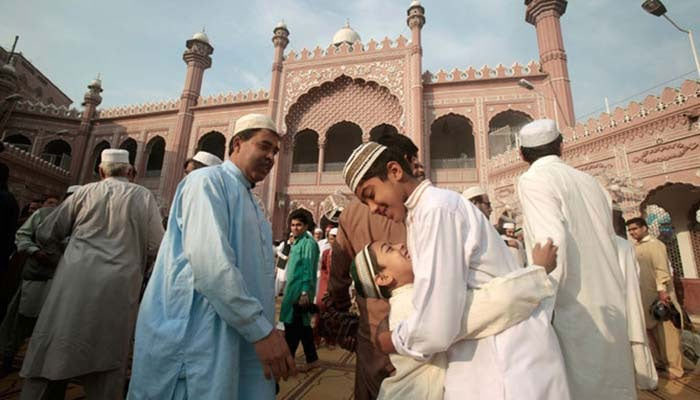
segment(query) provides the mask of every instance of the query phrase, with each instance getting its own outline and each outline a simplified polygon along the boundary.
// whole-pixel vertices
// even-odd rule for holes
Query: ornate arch
[[[291,108],[300,98],[304,93],[308,93],[312,87],[320,87],[323,83],[333,82],[343,75],[355,79],[361,79],[365,81],[372,81],[386,88],[403,104],[404,96],[404,78],[406,66],[403,57],[398,59],[378,61],[348,65],[331,66],[324,68],[291,70],[287,72],[285,76],[284,103],[282,109],[282,115],[287,115]]]
[[[311,129],[320,133],[321,137],[325,137],[325,132],[336,122],[344,120],[352,120],[360,126],[363,132],[368,132],[374,127],[383,123],[399,126],[401,122],[402,109],[400,101],[388,88],[371,81],[367,82],[361,79],[353,79],[346,75],[342,75],[331,82],[326,82],[319,86],[313,88],[298,98],[297,102],[292,105],[285,117],[286,131],[293,134],[304,129]]]

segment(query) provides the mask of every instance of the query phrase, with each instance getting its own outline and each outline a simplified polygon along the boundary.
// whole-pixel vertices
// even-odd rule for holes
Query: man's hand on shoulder
[[[557,255],[558,247],[554,245],[551,238],[548,238],[547,242],[542,247],[539,242],[535,246],[532,251],[532,256],[533,264],[541,266],[545,268],[547,274],[551,273],[557,266]]]
[[[257,355],[264,368],[264,374],[267,379],[274,379],[276,382],[280,378],[286,380],[288,377],[296,375],[296,369],[295,364],[283,335],[278,329],[272,329],[269,335],[253,344]]]

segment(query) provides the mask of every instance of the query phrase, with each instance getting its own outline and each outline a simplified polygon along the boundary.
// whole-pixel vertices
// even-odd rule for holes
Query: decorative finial
[[[101,80],[101,73],[99,72],[98,71],[96,79],[99,80]]]
[[[202,31],[200,32],[205,33],[206,33],[205,28],[205,27],[203,24]]]
[[[346,18],[345,28],[346,26],[346,28],[350,28],[349,18]]]

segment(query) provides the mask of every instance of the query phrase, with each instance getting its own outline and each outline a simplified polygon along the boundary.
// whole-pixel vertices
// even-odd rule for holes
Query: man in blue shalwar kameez
[[[251,114],[237,120],[229,150],[230,159],[222,164],[193,171],[177,188],[165,236],[140,308],[136,329],[133,367],[128,399],[134,400],[229,399],[275,399],[275,380],[295,374],[294,364],[282,334],[274,328],[274,260],[270,226],[251,191],[254,184],[263,180],[273,166],[275,156],[279,149],[279,140],[273,121],[265,115]]]

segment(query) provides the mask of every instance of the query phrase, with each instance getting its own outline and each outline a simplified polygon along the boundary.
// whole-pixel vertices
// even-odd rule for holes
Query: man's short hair
[[[402,134],[384,134],[376,140],[376,142],[389,148],[391,148],[401,153],[409,160],[417,156],[418,152],[418,149],[412,141],[406,136]]]
[[[229,140],[228,153],[229,157],[233,152],[234,146],[234,139],[238,138],[240,141],[244,142],[250,140],[257,132],[261,130],[261,129],[257,128],[259,129],[251,129],[243,131],[236,135],[232,137],[230,141]]]
[[[648,227],[646,220],[640,217],[637,217],[626,220],[625,225],[628,226],[635,224],[641,227]]]
[[[108,177],[127,177],[132,165],[125,163],[102,162],[99,165],[100,170],[102,170],[103,174]]]
[[[388,175],[387,164],[392,161],[397,162],[401,167],[404,173],[412,177],[413,177],[411,168],[403,154],[393,148],[389,147],[384,151],[382,152],[370,167],[359,182],[361,185],[361,183],[374,177],[378,177],[381,181],[387,181]]]
[[[306,225],[308,230],[312,232],[315,228],[315,225],[312,214],[307,210],[303,208],[299,208],[291,212],[288,219],[288,226],[292,225],[291,224],[292,220],[297,220],[301,222]]]
[[[554,155],[561,156],[561,145],[563,141],[563,137],[560,135],[558,138],[551,142],[540,146],[534,147],[520,147],[521,153],[524,160],[530,164],[534,162],[538,159],[550,155]]]

